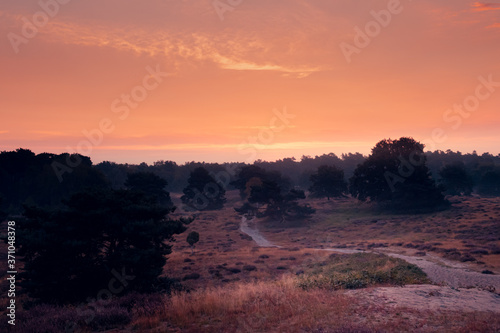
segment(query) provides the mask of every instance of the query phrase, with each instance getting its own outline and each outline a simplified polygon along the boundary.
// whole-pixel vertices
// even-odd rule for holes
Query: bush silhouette
[[[189,244],[191,246],[192,254],[194,253],[194,249],[195,243],[197,243],[199,240],[199,233],[195,231],[193,231],[189,233],[186,240]]]
[[[448,205],[444,197],[432,178],[429,170],[426,165],[426,157],[423,151],[424,145],[411,138],[403,137],[397,140],[382,140],[376,144],[367,160],[357,167],[350,181],[350,194],[362,201],[370,200],[378,203],[383,207],[401,211],[416,211],[440,209]]]

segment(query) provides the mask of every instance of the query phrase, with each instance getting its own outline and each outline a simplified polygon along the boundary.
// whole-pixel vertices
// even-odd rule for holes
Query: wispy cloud
[[[290,67],[282,66],[274,64],[266,63],[259,64],[243,60],[233,59],[223,56],[215,54],[211,57],[220,67],[224,69],[244,71],[270,71],[281,72],[288,76],[295,76],[299,78],[307,77],[314,72],[318,72],[324,70],[328,70],[328,68],[314,67],[301,66],[297,67]]]
[[[489,11],[500,10],[500,3],[489,3],[475,2],[472,4],[473,10],[474,11],[478,12],[483,11]]]
[[[217,34],[213,32],[182,32],[167,30],[161,30],[136,26],[125,29],[120,27],[104,25],[96,22],[75,23],[53,19],[40,32],[40,38],[44,38],[47,42],[86,46],[108,47],[125,52],[132,52],[142,56],[159,57],[166,58],[170,64],[174,64],[177,69],[181,63],[190,62],[197,62],[201,65],[208,61],[222,69],[240,71],[263,71],[278,72],[286,76],[300,78],[307,77],[312,73],[332,69],[328,66],[317,64],[312,65],[294,58],[294,55],[275,54],[272,43],[256,36],[234,35],[227,33]],[[22,26],[21,15],[6,14],[11,24]],[[304,45],[303,49],[308,49]]]

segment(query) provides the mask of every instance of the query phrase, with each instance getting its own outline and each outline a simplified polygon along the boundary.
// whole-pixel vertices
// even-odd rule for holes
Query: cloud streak
[[[265,71],[282,73],[286,76],[301,78],[308,76],[312,73],[332,69],[322,64],[310,65],[306,62],[289,57],[282,56],[279,62],[271,60],[276,58],[269,42],[255,36],[219,34],[215,35],[201,32],[175,32],[167,29],[161,30],[136,26],[124,28],[115,27],[89,22],[85,24],[61,21],[53,19],[40,32],[40,38],[44,38],[47,42],[81,46],[98,47],[107,47],[123,52],[132,52],[140,56],[146,56],[165,59],[170,63],[175,63],[177,68],[187,61],[196,62],[200,65],[208,61],[222,69],[238,71]],[[22,26],[21,15],[2,13],[11,24]],[[259,56],[255,57],[256,52]]]
[[[500,3],[489,3],[475,2],[472,4],[473,10],[473,11],[477,12],[488,11],[493,11],[500,10]]]

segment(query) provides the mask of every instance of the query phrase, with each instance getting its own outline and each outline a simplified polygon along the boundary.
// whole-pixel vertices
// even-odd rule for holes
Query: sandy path
[[[240,226],[240,230],[244,233],[251,237],[256,242],[258,246],[263,247],[282,247],[277,245],[276,245],[271,242],[264,237],[258,230],[249,226],[249,223],[253,223],[254,219],[248,221],[244,215],[241,220]]]
[[[500,275],[488,275],[468,270],[465,265],[446,260],[433,255],[426,255],[426,257],[420,257],[408,256],[390,252],[383,249],[378,249],[370,252],[383,253],[393,257],[402,259],[421,268],[428,276],[431,281],[437,284],[441,284],[456,288],[462,288],[477,287],[483,289],[500,292]],[[240,227],[241,231],[252,237],[258,246],[269,247],[280,247],[266,239],[259,231],[258,229],[250,227],[246,218],[242,217],[241,223]],[[358,253],[363,251],[353,249],[337,248],[319,248],[315,250],[329,251],[343,253]]]
[[[461,265],[453,265],[455,267],[450,267],[447,262],[434,256],[431,257],[433,261],[420,257],[407,256],[393,253],[384,253],[390,256],[402,259],[421,268],[434,283],[443,284],[456,288],[464,288],[475,287],[500,292],[500,275],[492,275],[482,274],[478,272],[471,271]]]
[[[453,262],[431,255],[427,255],[428,258],[407,256],[378,249],[370,252],[383,253],[393,257],[402,259],[421,268],[427,275],[431,281],[440,285],[409,285],[402,287],[382,287],[362,289],[347,291],[347,294],[361,296],[369,302],[391,306],[415,308],[421,310],[480,311],[491,311],[500,313],[500,295],[489,291],[500,291],[500,276],[482,274],[468,270],[463,264]],[[260,247],[281,247],[266,239],[255,227],[250,227],[248,222],[253,223],[253,219],[249,221],[244,217],[241,219],[240,230],[251,237]],[[345,253],[358,253],[363,251],[353,249],[319,248],[317,250]]]

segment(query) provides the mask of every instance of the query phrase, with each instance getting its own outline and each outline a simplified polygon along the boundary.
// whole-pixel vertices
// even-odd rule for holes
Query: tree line
[[[137,165],[102,162],[94,166],[89,157],[79,156],[81,163],[63,176],[63,181],[59,181],[53,169],[54,162],[64,164],[70,154],[58,154],[43,153],[37,155],[27,149],[19,149],[15,151],[0,151],[0,211],[15,214],[21,213],[23,204],[44,207],[61,207],[61,200],[88,187],[96,187],[118,189],[126,189],[128,174],[153,174],[161,178],[166,189],[170,192],[183,193],[183,202],[194,206],[193,201],[198,202],[197,206],[210,205],[209,209],[218,208],[223,201],[224,191],[238,188],[238,170],[250,165],[242,163],[215,163],[191,162],[180,165],[171,161],[159,161],[150,165],[143,163]],[[340,172],[336,172],[330,168],[341,170],[346,181],[352,178],[358,168],[371,158],[360,154],[344,154],[340,157],[332,153],[314,157],[304,156],[299,160],[287,158],[271,162],[258,160],[252,165],[266,171],[271,179],[276,179],[280,173],[280,186],[286,191],[293,187],[303,190],[310,190],[313,196],[330,195],[314,183],[334,182],[335,186],[334,196],[338,196],[338,190],[343,196],[350,193],[346,187],[354,188],[356,182],[342,183]],[[486,153],[479,155],[475,153],[465,154],[449,151],[425,152],[426,166],[445,194],[469,194],[473,192],[487,196],[500,196],[500,154],[496,156]],[[235,170],[229,182],[223,184],[214,176],[226,170]],[[216,203],[209,203],[199,193],[205,190],[210,192],[207,198],[216,193],[219,197]],[[327,174],[336,174],[337,179],[325,180]],[[205,189],[199,184],[204,184],[208,178],[211,188]],[[397,156],[391,160],[395,168],[399,162]],[[137,179],[137,184],[143,180]],[[199,170],[193,175],[194,170]],[[388,182],[384,177],[383,182]],[[387,191],[387,186],[382,187]]]

